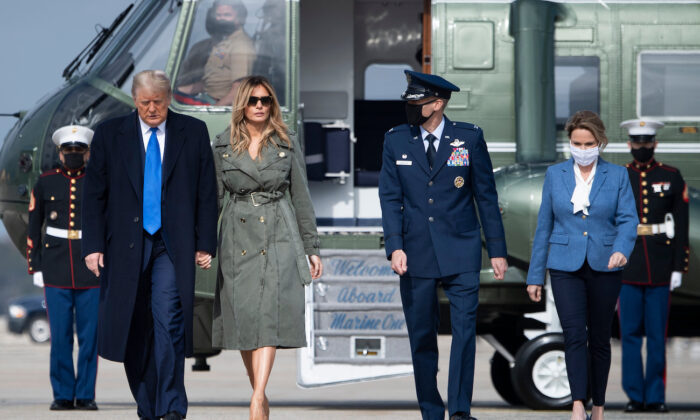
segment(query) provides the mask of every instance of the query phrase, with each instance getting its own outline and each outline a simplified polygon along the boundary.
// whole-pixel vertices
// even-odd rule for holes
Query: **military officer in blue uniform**
[[[30,195],[27,247],[27,259],[30,273],[34,278],[34,284],[44,288],[47,311],[51,332],[50,377],[54,398],[50,410],[66,410],[70,409],[97,410],[95,399],[95,388],[97,369],[97,355],[96,336],[99,296],[99,279],[87,269],[81,257],[81,208],[84,167],[89,155],[89,147],[94,131],[85,127],[72,125],[60,128],[53,133],[52,140],[59,148],[59,156],[62,166],[43,173],[37,181]],[[74,324],[77,332],[79,349],[76,374],[73,363]]]
[[[505,240],[491,163],[482,130],[474,124],[451,121],[443,114],[452,92],[460,91],[458,87],[439,76],[410,71],[406,71],[408,86],[402,97],[406,102],[407,124],[390,129],[385,136],[379,188],[386,252],[393,270],[400,275],[400,289],[411,349],[417,396],[423,419],[444,419],[445,406],[437,388],[436,378],[438,362],[437,334],[439,321],[437,287],[441,286],[449,299],[452,331],[447,406],[451,420],[473,419],[470,415],[474,370],[476,317],[481,263],[481,230],[483,226],[487,250],[497,279],[502,279],[507,268]],[[478,207],[481,225],[475,208]]]
[[[629,130],[629,146],[634,159],[627,167],[640,221],[636,243],[628,264],[623,273],[623,284],[620,294],[619,311],[622,346],[622,386],[629,399],[625,412],[668,412],[665,402],[665,376],[666,372],[665,347],[670,291],[681,285],[682,275],[688,271],[689,251],[688,233],[689,225],[689,211],[687,186],[678,169],[654,160],[654,151],[658,143],[655,137],[657,129],[662,127],[663,123],[646,119],[622,121],[621,126]],[[642,339],[645,334],[647,338],[647,353],[646,368],[644,370],[641,353]]]

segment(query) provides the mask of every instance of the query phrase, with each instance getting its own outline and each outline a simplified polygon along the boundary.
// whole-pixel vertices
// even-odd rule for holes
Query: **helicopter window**
[[[678,118],[696,120],[700,119],[700,52],[696,51],[649,51],[640,53],[638,64],[639,81],[638,79],[637,110],[639,116],[653,117],[666,120]]]
[[[600,61],[598,56],[556,56],[555,61],[555,114],[557,129],[563,129],[569,117],[579,110],[589,110],[600,113]]]
[[[254,74],[264,76],[271,82],[281,105],[285,104],[287,41],[286,0],[207,0],[197,3],[194,20],[183,61],[180,64],[176,80],[173,98],[181,104],[199,106],[230,106],[240,79]]]
[[[177,9],[169,7],[155,7],[150,10],[149,14],[138,22],[139,27],[133,30],[121,47],[112,56],[109,63],[100,70],[99,77],[119,87],[131,96],[131,83],[133,75],[143,70],[150,69],[165,69],[176,25]]]

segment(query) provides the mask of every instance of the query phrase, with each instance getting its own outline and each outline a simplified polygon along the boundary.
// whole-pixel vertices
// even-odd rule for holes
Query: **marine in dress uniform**
[[[394,269],[400,276],[401,298],[409,335],[417,396],[423,419],[444,419],[445,405],[437,389],[436,377],[438,362],[437,334],[439,321],[437,287],[441,285],[449,299],[453,340],[450,357],[448,393],[448,410],[451,419],[469,419],[473,385],[476,316],[481,262],[481,229],[483,225],[487,248],[497,278],[502,278],[506,268],[506,246],[491,163],[482,130],[474,124],[450,121],[443,112],[451,93],[460,89],[440,76],[406,71],[408,87],[402,96],[405,101],[408,123],[391,129],[385,134],[382,169],[380,173],[379,188],[386,253]],[[476,205],[479,211],[481,227],[476,212]]]
[[[29,208],[29,222],[27,244],[27,261],[36,285],[44,288],[51,335],[50,376],[54,399],[50,410],[82,409],[87,410],[97,410],[95,400],[95,386],[97,370],[96,334],[99,297],[99,279],[87,269],[81,258],[81,208],[84,168],[93,131],[83,126],[65,126],[55,131],[51,139],[58,146],[62,168],[49,170],[41,175],[31,193]],[[79,349],[76,375],[73,363],[73,349],[74,323],[77,331]]]
[[[634,160],[627,167],[640,221],[636,243],[628,265],[623,274],[623,283],[620,295],[619,313],[622,344],[622,386],[630,400],[625,408],[626,412],[648,411],[668,412],[665,402],[665,377],[666,371],[665,348],[670,292],[681,284],[682,274],[688,271],[689,244],[688,240],[689,218],[688,193],[687,186],[678,169],[657,161],[653,157],[657,142],[655,138],[656,132],[664,123],[648,120],[627,120],[620,125],[628,129],[630,139],[629,143]],[[643,368],[641,352],[642,339],[645,334],[647,338],[647,352],[646,369]]]

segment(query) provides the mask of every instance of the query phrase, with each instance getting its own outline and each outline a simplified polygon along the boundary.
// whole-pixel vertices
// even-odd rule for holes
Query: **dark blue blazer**
[[[98,334],[98,352],[104,358],[115,361],[123,361],[140,277],[143,247],[143,141],[141,137],[137,112],[103,122],[95,129],[85,181],[82,220],[83,233],[82,244],[83,257],[96,252],[105,253],[105,266],[101,273],[100,306]],[[185,323],[185,356],[192,355],[192,334],[195,273],[194,251],[205,251],[215,256],[216,246],[217,202],[215,173],[209,135],[205,123],[197,119],[168,111],[164,155],[162,169],[162,233],[167,249],[176,269],[176,277]]]
[[[572,159],[550,166],[546,172],[527,280],[527,284],[543,285],[546,268],[570,272],[578,270],[587,259],[592,270],[608,272],[622,270],[622,268],[607,269],[608,263],[611,255],[615,252],[621,252],[628,260],[634,247],[637,234],[638,219],[627,169],[599,158],[589,198],[588,217],[581,212],[574,214],[571,198],[576,186],[574,170],[574,160]]]
[[[379,181],[379,188],[386,253],[388,258],[396,249],[403,249],[407,256],[408,275],[419,277],[438,277],[481,270],[481,229],[482,225],[489,257],[506,257],[506,245],[491,162],[481,128],[468,123],[454,122],[445,117],[445,125],[432,172],[429,167],[419,126],[402,125],[389,130],[385,136],[382,166]],[[481,225],[477,216],[476,207],[478,207]],[[456,155],[462,160],[454,160]]]

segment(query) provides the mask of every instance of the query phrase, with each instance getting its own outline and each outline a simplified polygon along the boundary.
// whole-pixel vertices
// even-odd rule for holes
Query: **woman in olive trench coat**
[[[215,138],[214,148],[219,204],[223,206],[219,239],[219,267],[214,308],[213,347],[240,350],[253,390],[250,409],[250,419],[266,419],[270,412],[265,390],[277,348],[306,347],[305,323],[304,286],[320,276],[322,272],[315,216],[310,198],[302,155],[294,139],[287,133],[273,89],[265,78],[254,76],[243,81],[237,92],[230,127]]]

